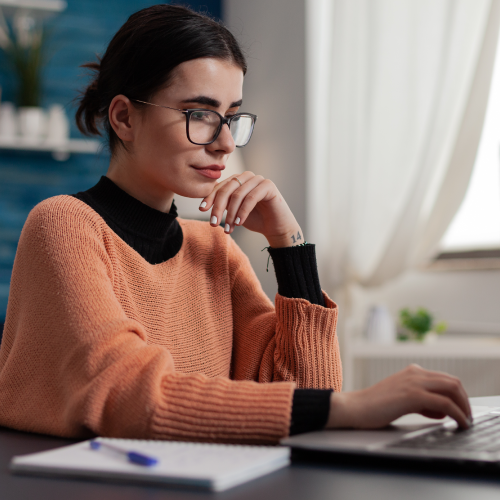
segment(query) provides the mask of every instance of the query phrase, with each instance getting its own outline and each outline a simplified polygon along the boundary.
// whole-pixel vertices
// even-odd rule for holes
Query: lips
[[[219,179],[221,176],[221,172],[225,169],[225,165],[211,165],[207,166],[200,167],[196,166],[191,166],[196,170],[202,175],[211,179]]]
[[[208,170],[206,169],[213,170],[217,170],[221,171],[225,169],[225,167],[226,166],[222,165],[212,164],[214,165],[202,166],[193,166],[193,168],[201,170]]]

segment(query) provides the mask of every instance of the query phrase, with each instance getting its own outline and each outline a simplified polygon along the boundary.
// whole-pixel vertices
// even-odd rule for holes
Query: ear
[[[134,141],[135,131],[134,125],[137,125],[137,111],[129,99],[125,96],[120,94],[114,97],[109,107],[109,113],[108,115],[111,126],[117,135],[122,141],[130,142]]]

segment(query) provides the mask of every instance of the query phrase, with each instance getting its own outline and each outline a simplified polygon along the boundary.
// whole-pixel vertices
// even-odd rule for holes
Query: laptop
[[[348,430],[344,429],[324,430],[296,435],[281,440],[281,444],[300,450],[315,451],[394,458],[472,462],[483,464],[500,464],[500,408],[472,406],[474,424],[467,430],[459,429],[455,421],[449,418],[438,421],[415,414],[403,416],[384,429],[376,430]]]

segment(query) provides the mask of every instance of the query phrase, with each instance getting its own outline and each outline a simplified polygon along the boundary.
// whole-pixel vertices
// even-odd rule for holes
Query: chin
[[[208,184],[203,185],[199,186],[191,186],[191,188],[185,189],[179,189],[174,192],[179,196],[190,198],[204,198],[209,195],[217,184],[215,180]]]

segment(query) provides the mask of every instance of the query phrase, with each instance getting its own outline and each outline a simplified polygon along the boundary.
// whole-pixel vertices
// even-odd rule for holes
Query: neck
[[[173,192],[163,190],[159,184],[152,179],[140,174],[140,169],[132,168],[125,162],[112,159],[109,166],[106,176],[125,192],[149,207],[164,213],[169,213],[174,196]]]

